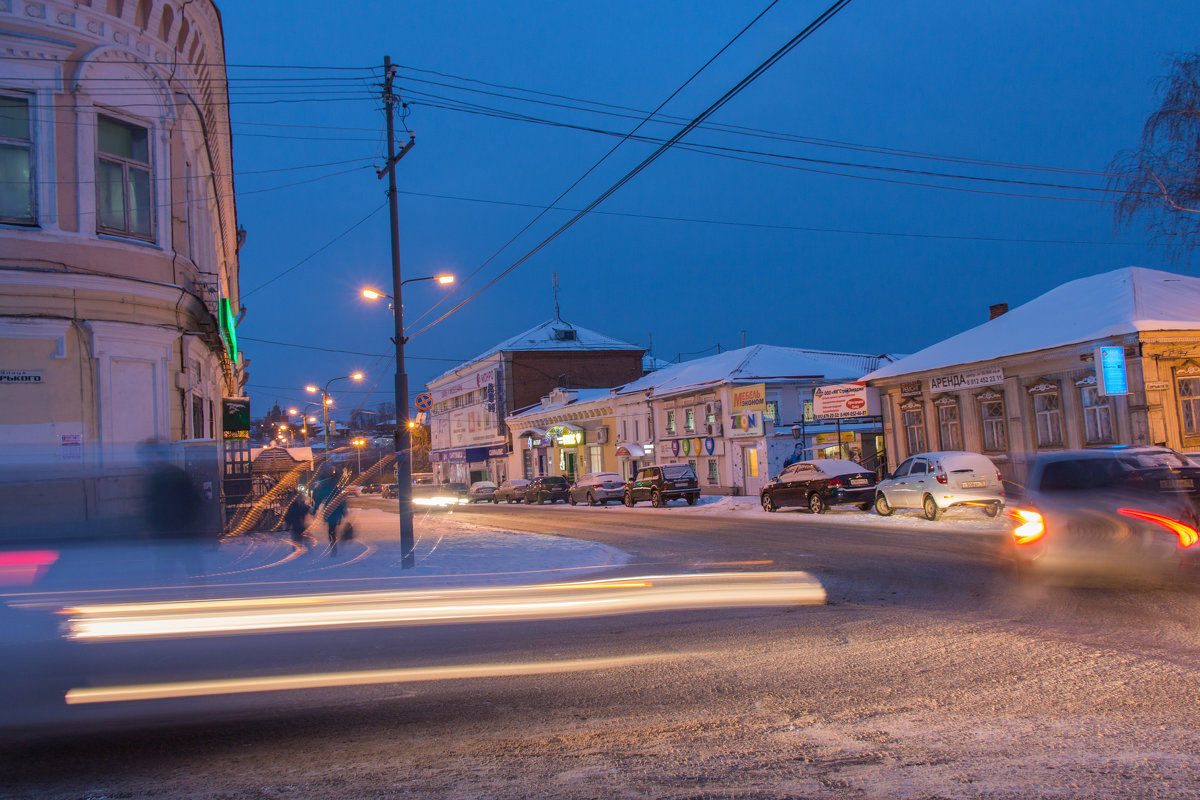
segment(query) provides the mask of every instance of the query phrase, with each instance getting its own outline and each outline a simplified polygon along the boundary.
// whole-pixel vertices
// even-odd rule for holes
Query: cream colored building
[[[239,312],[238,253],[241,238],[236,217],[222,26],[212,0],[22,0],[0,4],[0,446],[90,461],[144,440],[222,439],[222,397],[241,396],[245,375],[232,330]]]
[[[1067,283],[985,323],[872,372],[863,379],[879,390],[883,404],[885,436],[892,468],[909,455],[930,450],[971,450],[989,455],[1007,479],[1020,482],[1032,457],[1039,452],[1092,446],[1162,444],[1186,452],[1200,451],[1200,279],[1145,268],[1129,267]],[[1112,354],[1108,379],[1094,361],[1099,347]]]
[[[589,472],[618,472],[614,432],[616,425],[613,391],[607,389],[571,390],[556,388],[536,405],[509,416],[505,420],[513,438],[513,451],[509,458],[507,477],[528,479],[549,475],[561,475],[572,481]]]

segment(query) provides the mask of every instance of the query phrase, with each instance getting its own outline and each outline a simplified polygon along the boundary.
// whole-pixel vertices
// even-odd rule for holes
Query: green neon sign
[[[232,312],[231,305],[228,299],[222,298],[219,302],[219,309],[218,320],[220,332],[226,344],[226,351],[232,364],[236,364],[238,348],[236,334],[236,320]]]

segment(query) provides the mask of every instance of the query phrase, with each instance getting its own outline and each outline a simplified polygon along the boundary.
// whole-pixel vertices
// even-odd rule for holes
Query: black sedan
[[[852,504],[865,511],[871,508],[874,498],[876,480],[874,473],[855,462],[837,459],[816,459],[795,463],[785,468],[781,474],[766,484],[760,494],[761,506],[770,513],[784,507],[805,507],[814,513],[823,513],[829,506]]]
[[[524,499],[526,504],[564,502],[568,500],[569,484],[564,476],[547,476],[534,479],[525,489]]]

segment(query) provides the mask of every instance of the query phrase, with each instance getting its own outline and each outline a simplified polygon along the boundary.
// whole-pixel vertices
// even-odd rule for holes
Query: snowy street
[[[540,507],[479,505],[429,510],[422,518],[417,572],[452,572],[449,554],[507,541],[463,570],[474,574],[490,558],[493,572],[514,571],[510,554],[526,551],[524,569],[557,569],[578,555],[592,560],[588,578],[725,570],[796,570],[815,576],[827,592],[827,605],[667,612],[587,619],[348,631],[318,639],[275,635],[269,646],[239,646],[236,639],[194,640],[173,654],[223,652],[227,658],[290,657],[302,668],[510,664],[555,660],[604,665],[591,669],[266,693],[231,715],[205,716],[214,706],[199,704],[192,724],[176,720],[150,731],[26,740],[16,745],[0,779],[3,798],[145,797],[153,791],[186,798],[356,797],[1014,797],[1193,796],[1196,778],[1195,670],[1200,664],[1200,581],[1173,588],[1074,589],[1015,584],[1000,553],[1004,526],[996,520],[949,514],[939,522],[849,512],[768,514],[741,499],[663,509]],[[364,551],[388,531],[383,501],[362,499],[359,506]],[[313,550],[311,568],[334,561]]]

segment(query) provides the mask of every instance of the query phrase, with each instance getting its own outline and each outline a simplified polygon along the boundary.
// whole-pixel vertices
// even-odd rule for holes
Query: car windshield
[[[1141,469],[1194,467],[1196,465],[1188,459],[1170,450],[1134,452],[1120,454],[1119,459],[1123,462],[1135,468]]]
[[[685,464],[675,464],[673,465],[667,465],[663,467],[663,474],[666,479],[695,479],[696,475],[690,466]]]
[[[544,483],[547,485],[565,485],[567,482],[565,478],[561,476],[549,476],[544,479]]]
[[[589,480],[593,483],[624,482],[621,476],[615,473],[596,473]]]

